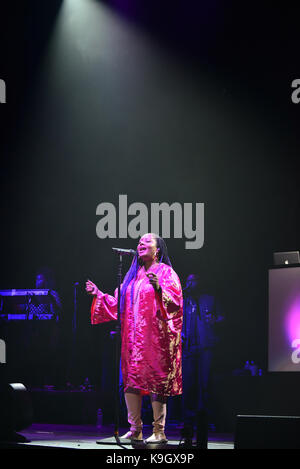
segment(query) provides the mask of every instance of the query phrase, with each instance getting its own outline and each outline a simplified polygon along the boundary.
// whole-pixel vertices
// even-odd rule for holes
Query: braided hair
[[[120,305],[120,309],[121,313],[124,311],[126,294],[127,289],[132,280],[135,281],[138,272],[141,266],[145,265],[142,260],[139,256],[136,250],[133,260],[129,269],[126,275],[125,275],[121,291]],[[163,263],[168,265],[172,267],[172,265],[168,255],[167,247],[164,239],[153,233],[156,240],[156,246],[159,250],[159,263]],[[133,303],[133,287],[131,290],[131,307]]]

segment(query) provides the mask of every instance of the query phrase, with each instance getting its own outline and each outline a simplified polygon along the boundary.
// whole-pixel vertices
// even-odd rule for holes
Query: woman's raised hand
[[[87,279],[86,286],[86,290],[88,294],[92,295],[96,295],[98,293],[98,289],[97,287],[92,281],[88,280]]]

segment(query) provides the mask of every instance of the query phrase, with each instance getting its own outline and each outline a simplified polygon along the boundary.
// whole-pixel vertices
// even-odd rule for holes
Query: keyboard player
[[[62,308],[60,297],[56,291],[53,277],[47,268],[38,270],[35,277],[35,284],[33,289],[0,291],[3,312],[2,329],[5,333],[5,340],[7,344],[9,373],[13,376],[15,380],[24,382],[29,387],[39,387],[47,385],[59,385],[62,380],[63,371],[60,364],[62,360],[61,345],[61,326]]]
[[[43,290],[44,289],[48,289],[51,297],[50,301],[46,303],[31,301],[29,310],[33,317],[40,319],[54,319],[58,321],[62,308],[61,300],[58,294],[55,290],[54,279],[51,271],[47,268],[43,268],[38,271],[36,275],[35,285],[37,289]]]

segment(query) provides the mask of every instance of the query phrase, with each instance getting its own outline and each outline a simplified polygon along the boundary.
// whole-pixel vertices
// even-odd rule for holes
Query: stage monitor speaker
[[[236,421],[234,444],[234,449],[300,449],[300,416],[278,416],[256,415],[238,415]]]
[[[17,432],[26,428],[32,424],[33,418],[33,413],[31,400],[28,392],[25,386],[21,383],[9,383],[11,384],[2,385],[0,391],[0,439],[11,439]]]

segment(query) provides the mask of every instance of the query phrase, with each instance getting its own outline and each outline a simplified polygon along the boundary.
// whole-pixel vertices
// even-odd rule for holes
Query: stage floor
[[[100,450],[133,449],[132,445],[120,446],[116,444],[114,436],[114,425],[107,425],[102,427],[101,430],[92,425],[77,426],[73,425],[49,424],[45,424],[37,423],[18,433],[28,438],[29,442],[16,444],[6,442],[0,443],[0,448],[13,446],[21,449],[27,447],[33,449],[53,448],[72,449],[95,449]],[[234,449],[233,436],[230,434],[225,434],[209,433],[208,449]],[[177,450],[180,438],[180,432],[176,425],[168,425],[166,432],[168,443],[164,448]],[[152,425],[144,426],[144,439],[152,434]],[[134,447],[134,449],[153,449],[153,445],[146,445],[142,444]],[[128,428],[120,428],[119,435],[125,434]],[[96,442],[101,440],[101,445]]]

